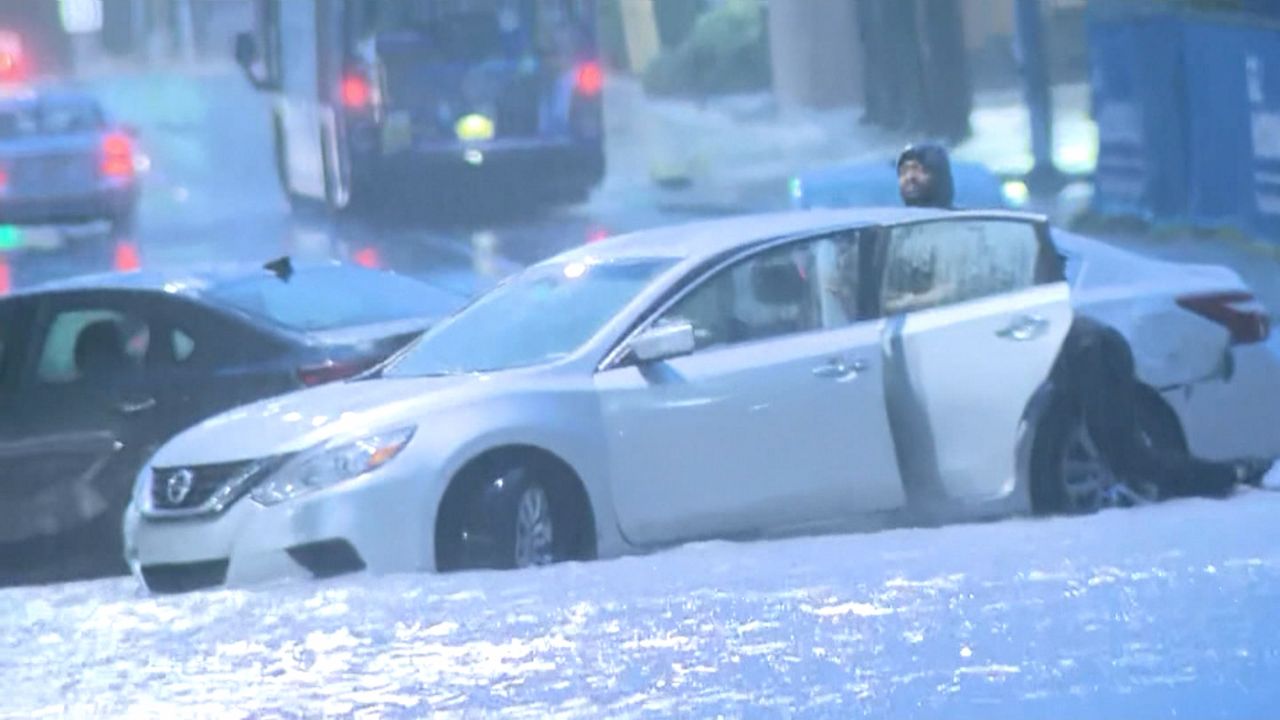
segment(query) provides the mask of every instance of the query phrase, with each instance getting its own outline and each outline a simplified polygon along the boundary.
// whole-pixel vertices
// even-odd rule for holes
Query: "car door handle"
[[[155,407],[157,403],[154,398],[147,398],[142,400],[121,402],[117,407],[120,412],[124,414],[134,414],[147,411]]]
[[[1050,322],[1045,318],[1038,316],[1023,316],[1015,319],[1006,327],[996,332],[997,336],[1003,339],[1023,342],[1033,340],[1045,334],[1050,326]]]
[[[866,370],[868,366],[865,360],[855,359],[850,361],[834,360],[813,369],[812,374],[818,378],[839,380],[854,377]]]

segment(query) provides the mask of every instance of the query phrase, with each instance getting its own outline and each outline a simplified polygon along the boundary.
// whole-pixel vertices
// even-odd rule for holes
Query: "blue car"
[[[800,174],[791,180],[791,205],[796,209],[892,206],[901,204],[894,161],[887,159],[814,169]],[[983,164],[952,160],[952,167],[957,207],[967,209],[1017,209],[1025,203],[1026,187],[1017,181],[1004,181]]]
[[[97,100],[83,91],[66,88],[33,88],[24,86],[0,93],[0,222],[8,224],[66,223],[105,220],[120,228],[131,224],[138,198],[138,180],[135,159],[135,141],[131,129],[111,123]]]

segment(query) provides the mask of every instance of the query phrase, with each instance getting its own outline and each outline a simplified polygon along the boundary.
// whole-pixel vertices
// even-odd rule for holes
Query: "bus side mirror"
[[[234,43],[234,56],[237,63],[247,72],[259,60],[259,52],[256,39],[252,33],[248,32],[240,32],[235,36]]]

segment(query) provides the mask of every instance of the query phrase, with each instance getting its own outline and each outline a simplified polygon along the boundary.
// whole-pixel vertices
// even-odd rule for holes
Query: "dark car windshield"
[[[0,104],[0,139],[10,139],[41,135],[62,135],[92,132],[100,129],[104,123],[101,108],[90,98],[56,98],[5,105]]]
[[[383,373],[388,377],[450,374],[503,370],[549,362],[570,355],[602,328],[604,324],[645,288],[658,274],[675,264],[673,259],[638,259],[603,263],[574,262],[537,266],[496,288],[450,319],[423,336],[413,348]]]
[[[318,331],[416,318],[433,319],[449,314],[463,304],[465,298],[405,276],[387,272],[343,266],[300,270],[285,283],[270,274],[215,285],[207,294],[210,299],[266,320],[273,324],[301,331]]]

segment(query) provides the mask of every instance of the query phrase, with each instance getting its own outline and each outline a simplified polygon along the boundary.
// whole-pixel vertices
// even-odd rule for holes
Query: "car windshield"
[[[103,126],[102,110],[93,101],[86,98],[69,98],[19,104],[0,108],[0,139],[11,139],[39,135],[63,135],[97,131]]]
[[[207,294],[211,299],[280,326],[300,331],[318,331],[416,318],[439,318],[452,312],[464,302],[465,298],[402,275],[386,272],[341,266],[298,271],[286,283],[269,274],[215,285]]]
[[[383,374],[389,377],[456,374],[510,369],[554,361],[572,354],[660,273],[675,264],[673,259],[639,259],[599,263],[583,262],[554,263],[535,267],[498,287],[426,335]]]

